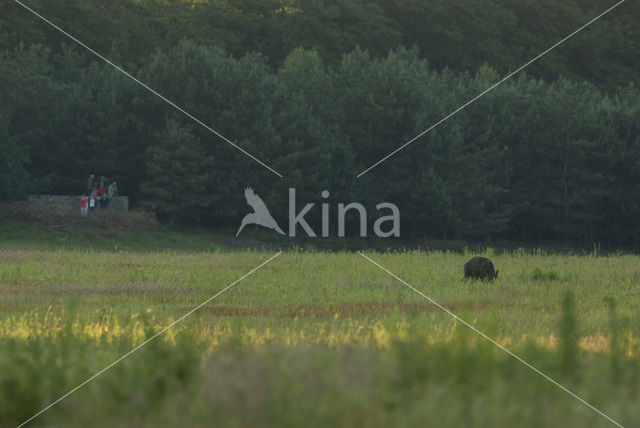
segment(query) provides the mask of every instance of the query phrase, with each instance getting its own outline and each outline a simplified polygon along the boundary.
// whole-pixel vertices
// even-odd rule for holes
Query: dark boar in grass
[[[465,279],[483,280],[487,280],[491,281],[498,276],[498,271],[494,269],[494,265],[489,259],[482,257],[477,256],[470,259],[464,266],[464,275]]]

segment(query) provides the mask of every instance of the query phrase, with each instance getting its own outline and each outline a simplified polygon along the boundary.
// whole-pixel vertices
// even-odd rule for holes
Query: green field
[[[356,253],[288,250],[158,337],[32,421],[29,426],[81,427],[148,426],[284,427],[366,426],[607,427],[615,424],[519,362]],[[0,248],[0,425],[10,427],[20,423],[275,254],[276,250],[230,250],[223,245],[212,245],[208,251],[170,251],[100,250],[12,248],[6,241]],[[495,283],[462,282],[462,265],[472,254],[435,251],[367,252],[368,256],[506,347],[625,427],[640,426],[640,257],[633,255],[552,255],[539,251],[503,251],[484,249],[501,273]]]

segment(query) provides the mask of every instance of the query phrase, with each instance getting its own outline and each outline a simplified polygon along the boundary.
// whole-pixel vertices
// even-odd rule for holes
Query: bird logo
[[[270,214],[266,206],[261,198],[255,194],[252,188],[245,188],[244,192],[247,202],[253,209],[253,213],[249,213],[244,217],[236,235],[236,238],[247,224],[257,224],[277,231],[280,235],[285,235],[285,234]]]

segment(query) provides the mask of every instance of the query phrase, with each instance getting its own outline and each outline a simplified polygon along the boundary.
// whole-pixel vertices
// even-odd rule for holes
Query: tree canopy
[[[10,1],[0,7],[0,198],[18,198],[26,192],[79,193],[90,173],[107,173],[136,204],[154,208],[165,221],[235,227],[247,209],[241,190],[253,186],[278,218],[287,216],[288,187],[296,187],[299,201],[320,202],[320,191],[330,190],[329,203],[358,201],[371,208],[383,201],[395,202],[402,211],[402,235],[450,238],[544,240],[587,243],[597,241],[634,245],[640,243],[640,128],[638,3],[626,3],[494,90],[360,178],[358,174],[611,5],[598,1],[543,2],[504,0],[287,1],[241,0],[222,1],[72,0],[53,2],[34,0],[27,4],[282,174],[281,180],[228,144]]]

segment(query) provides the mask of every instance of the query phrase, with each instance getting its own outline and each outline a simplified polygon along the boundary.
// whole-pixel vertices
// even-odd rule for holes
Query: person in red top
[[[101,196],[105,194],[106,190],[103,184],[104,183],[100,183],[99,187],[97,189],[97,195],[101,197]]]
[[[88,205],[89,199],[87,196],[86,191],[82,196],[80,200],[81,216],[85,217],[86,215],[87,217],[88,209]]]

